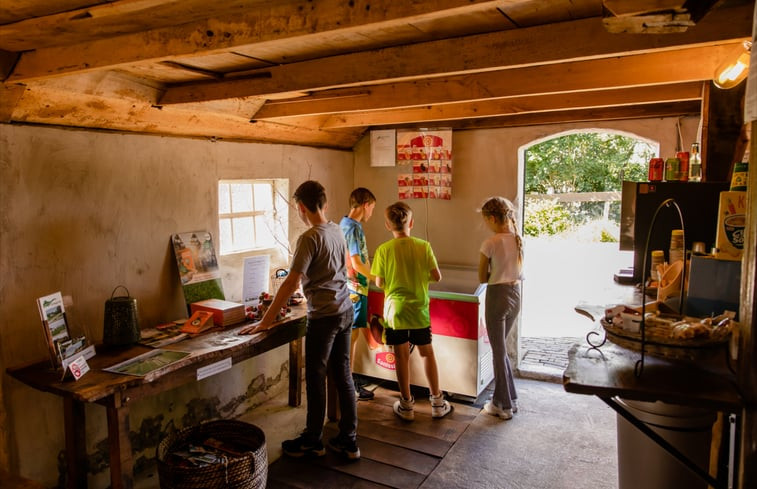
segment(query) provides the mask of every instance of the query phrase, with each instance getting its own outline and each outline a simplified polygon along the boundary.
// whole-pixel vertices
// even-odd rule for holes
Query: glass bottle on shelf
[[[701,182],[702,177],[701,157],[699,149],[699,143],[695,142],[696,143],[692,143],[689,160],[688,179],[689,182]]]

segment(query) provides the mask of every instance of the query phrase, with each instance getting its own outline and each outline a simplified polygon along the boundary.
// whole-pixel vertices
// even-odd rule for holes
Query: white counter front
[[[493,379],[491,350],[486,331],[484,319],[485,286],[478,283],[477,272],[474,268],[460,267],[443,267],[442,272],[442,281],[430,285],[430,306],[432,341],[439,371],[440,388],[445,392],[476,398]],[[354,366],[355,373],[386,380],[396,380],[394,355],[391,347],[380,343],[372,335],[361,335],[358,341]],[[410,378],[413,385],[428,387],[420,355],[413,350],[410,365]],[[383,290],[373,287],[369,293],[368,317],[383,317]]]

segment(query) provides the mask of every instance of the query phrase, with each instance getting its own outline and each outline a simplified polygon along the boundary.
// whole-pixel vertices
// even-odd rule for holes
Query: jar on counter
[[[648,180],[651,182],[660,182],[663,180],[664,168],[664,160],[661,158],[651,158],[649,162],[648,175]]]

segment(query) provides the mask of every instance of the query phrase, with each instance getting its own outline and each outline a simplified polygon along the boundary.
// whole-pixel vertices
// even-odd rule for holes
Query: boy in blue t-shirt
[[[348,286],[354,311],[354,319],[352,327],[350,351],[350,368],[354,373],[354,361],[357,341],[362,330],[364,335],[369,334],[367,313],[369,284],[372,277],[370,273],[370,263],[365,236],[362,226],[362,222],[367,222],[372,215],[376,204],[376,198],[371,191],[363,187],[359,187],[352,191],[349,201],[350,205],[350,212],[340,220],[340,227],[345,237],[348,253],[347,266]],[[373,392],[365,388],[353,373],[355,387],[359,400],[369,400],[374,398]]]

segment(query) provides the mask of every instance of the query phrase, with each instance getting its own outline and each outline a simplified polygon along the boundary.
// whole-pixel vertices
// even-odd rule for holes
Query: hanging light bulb
[[[750,63],[750,55],[752,44],[750,41],[744,41],[740,46],[738,54],[736,58],[731,58],[722,63],[716,70],[713,82],[718,88],[727,89],[734,87],[747,77]]]

